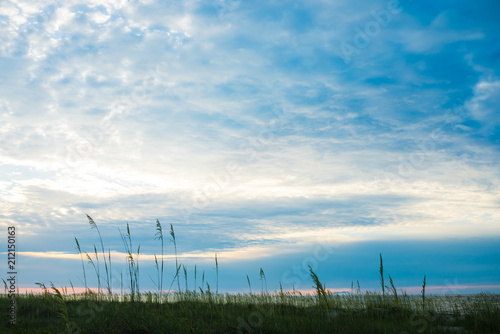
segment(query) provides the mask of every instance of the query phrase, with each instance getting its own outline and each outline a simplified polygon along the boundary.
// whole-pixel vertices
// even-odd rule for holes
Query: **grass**
[[[6,312],[0,324],[0,333],[196,333],[438,333],[500,333],[500,295],[490,294],[433,296],[425,295],[426,275],[423,281],[421,295],[413,296],[402,291],[399,295],[392,277],[388,275],[390,286],[385,286],[382,257],[380,253],[380,269],[382,294],[367,291],[363,293],[358,280],[356,292],[352,283],[350,294],[335,294],[328,290],[313,269],[309,267],[311,282],[316,291],[315,295],[304,295],[297,291],[284,291],[280,285],[280,291],[268,293],[264,270],[260,269],[261,293],[253,293],[248,275],[247,280],[250,292],[245,294],[219,294],[219,262],[215,254],[216,292],[212,291],[203,271],[201,285],[197,287],[197,273],[195,269],[193,290],[188,290],[188,279],[187,268],[178,262],[175,235],[172,224],[170,230],[176,256],[175,271],[170,289],[177,279],[177,291],[163,291],[164,258],[163,229],[158,219],[155,238],[161,241],[161,258],[154,256],[157,273],[155,292],[139,290],[139,262],[140,244],[135,251],[128,223],[126,233],[120,233],[126,252],[130,291],[126,294],[113,293],[111,286],[111,259],[109,249],[107,255],[99,232],[104,273],[99,270],[99,252],[94,244],[93,257],[85,252],[88,262],[93,266],[98,282],[97,293],[88,288],[82,250],[76,237],[77,249],[81,255],[85,286],[85,293],[69,293],[67,288],[58,289],[50,282],[51,290],[42,283],[36,283],[43,289],[41,294],[25,293],[16,296],[17,324],[9,327]],[[0,294],[0,309],[7,310],[10,300],[7,294]],[[182,266],[185,280],[185,291],[180,291],[179,272]],[[107,289],[101,289],[101,274],[105,274],[104,281]],[[91,226],[99,231],[95,222],[88,216]]]
[[[140,298],[112,296],[108,295],[104,297],[91,293],[81,295],[64,293],[52,286],[53,293],[48,291],[43,294],[24,294],[17,297],[18,321],[15,327],[6,327],[5,320],[0,328],[1,333],[120,333],[335,333],[447,333],[456,332],[471,333],[498,333],[500,329],[499,296],[488,294],[464,296],[427,297],[427,312],[422,312],[421,301],[411,296],[402,297],[402,301],[397,306],[390,302],[384,302],[380,295],[368,292],[360,295],[336,295],[329,293],[318,296],[302,295],[297,292],[283,291],[265,294],[216,294],[207,290],[202,293],[186,292],[170,294],[159,303],[157,293],[141,293]],[[8,298],[4,295],[0,295],[0,304],[3,309],[7,308]]]

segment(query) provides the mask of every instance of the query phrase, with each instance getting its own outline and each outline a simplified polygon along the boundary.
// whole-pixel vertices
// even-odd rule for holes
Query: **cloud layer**
[[[431,240],[499,236],[499,104],[500,94],[497,4],[437,1],[430,3],[408,1],[296,2],[217,0],[172,2],[148,1],[11,1],[0,4],[0,205],[0,226],[16,225],[27,240],[24,251],[74,253],[73,235],[86,235],[86,212],[99,222],[108,240],[129,221],[150,257],[153,252],[150,230],[157,218],[166,225],[173,223],[187,236],[182,251],[207,255],[218,251],[245,260],[270,254],[294,254],[320,242],[356,243],[392,240]],[[122,251],[119,240],[111,244],[114,251]]]

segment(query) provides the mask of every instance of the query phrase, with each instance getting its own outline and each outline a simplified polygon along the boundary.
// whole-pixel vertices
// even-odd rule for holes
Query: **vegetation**
[[[219,294],[218,289],[219,262],[215,254],[215,261],[217,278],[216,291],[212,292],[208,284],[203,273],[201,287],[196,291],[196,269],[194,274],[195,290],[188,290],[188,277],[186,267],[178,262],[174,230],[171,224],[170,231],[176,255],[176,271],[170,289],[177,279],[177,291],[163,290],[164,258],[163,230],[160,222],[156,221],[156,238],[161,242],[161,257],[154,256],[157,273],[157,292],[139,291],[139,260],[140,244],[133,253],[132,240],[128,223],[126,233],[119,232],[126,250],[130,292],[126,294],[114,294],[111,285],[111,262],[110,251],[106,254],[100,233],[94,220],[88,216],[90,225],[98,231],[104,268],[104,273],[100,271],[99,253],[95,244],[93,256],[85,253],[97,276],[98,287],[96,292],[88,288],[83,260],[83,253],[76,238],[77,249],[81,255],[85,286],[85,293],[68,292],[67,288],[57,288],[50,282],[50,290],[42,283],[36,283],[43,289],[41,294],[25,293],[16,296],[17,321],[15,326],[9,326],[6,311],[0,324],[0,333],[222,333],[467,333],[500,333],[500,295],[491,294],[434,296],[425,294],[426,280],[424,275],[421,295],[411,296],[402,291],[398,294],[393,279],[388,275],[390,286],[385,286],[382,256],[380,253],[380,269],[382,293],[368,292],[362,293],[358,282],[356,291],[351,286],[351,293],[336,294],[326,289],[313,269],[309,267],[312,286],[317,292],[313,295],[304,295],[297,291],[283,291],[280,283],[280,292],[267,293],[267,282],[264,271],[260,268],[261,293],[252,293],[250,280],[247,274],[249,294]],[[10,301],[5,288],[5,294],[0,294],[0,308],[7,311]],[[179,277],[181,265],[183,269],[186,289],[182,292]],[[101,286],[100,274],[104,274],[105,290]]]

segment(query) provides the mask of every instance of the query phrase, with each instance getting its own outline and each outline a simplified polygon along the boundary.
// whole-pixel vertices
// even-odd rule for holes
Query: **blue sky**
[[[167,231],[173,223],[177,236],[179,260],[188,270],[190,289],[194,287],[194,264],[215,287],[214,253],[219,254],[221,291],[248,291],[247,273],[255,290],[260,290],[259,270],[265,271],[269,289],[311,289],[312,283],[305,269],[311,265],[330,290],[346,290],[358,279],[362,289],[378,289],[379,252],[383,254],[386,271],[398,286],[416,292],[425,274],[434,293],[500,292],[500,193],[500,26],[496,16],[500,9],[498,1],[252,1],[228,0],[186,1],[124,0],[14,1],[0,3],[0,227],[17,226],[19,287],[34,287],[36,282],[83,286],[81,263],[74,242],[75,235],[89,254],[99,241],[95,230],[91,230],[85,214],[92,216],[100,227],[105,247],[113,253],[115,288],[121,272],[125,273],[124,249],[119,233],[129,222],[135,247],[140,244],[141,288],[153,289],[153,256],[161,251],[158,240],[154,240],[156,218]],[[170,282],[174,268],[172,243],[168,242],[166,280]],[[92,267],[85,265],[91,280]]]

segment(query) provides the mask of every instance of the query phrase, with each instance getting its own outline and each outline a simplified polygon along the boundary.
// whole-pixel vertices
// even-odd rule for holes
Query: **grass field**
[[[372,293],[341,295],[328,294],[325,298],[294,293],[216,295],[210,292],[171,294],[160,299],[158,294],[146,293],[132,301],[130,296],[87,294],[83,295],[58,293],[53,289],[43,294],[27,294],[17,296],[17,324],[11,328],[5,315],[0,328],[0,333],[500,333],[500,296],[488,294],[465,296],[432,296],[425,299],[425,308],[419,296],[401,296],[396,303],[394,296],[387,295],[385,302],[381,295]],[[4,310],[8,309],[9,298],[3,294],[0,298],[0,307]]]
[[[39,283],[42,293],[16,294],[16,325],[9,325],[8,307],[11,301],[7,293],[0,294],[0,306],[3,316],[0,326],[0,333],[222,333],[461,333],[500,333],[500,295],[491,294],[432,296],[425,295],[426,279],[424,275],[421,295],[408,295],[403,291],[398,291],[389,275],[389,285],[385,284],[382,258],[380,254],[380,273],[382,293],[362,292],[360,288],[344,294],[336,294],[326,290],[316,273],[310,268],[311,283],[316,289],[315,295],[304,295],[297,291],[277,291],[272,293],[220,294],[217,280],[215,290],[208,284],[202,284],[198,291],[182,291],[179,279],[183,266],[176,260],[176,272],[168,290],[164,289],[163,280],[164,269],[163,262],[164,249],[163,230],[158,220],[156,237],[161,244],[161,254],[154,258],[157,271],[157,291],[140,292],[138,261],[140,246],[136,250],[132,248],[132,240],[128,226],[125,233],[120,233],[127,253],[128,273],[127,281],[129,290],[126,294],[117,294],[110,288],[111,256],[105,251],[97,224],[88,216],[90,226],[98,231],[101,253],[94,244],[94,254],[82,253],[78,240],[74,238],[81,256],[84,281],[87,286],[87,273],[84,264],[85,260],[91,265],[98,281],[97,289],[92,290],[86,286],[86,292],[82,294],[75,293],[73,289],[59,288]],[[171,224],[169,233],[173,241],[176,254],[175,233]],[[174,293],[170,288],[176,283],[177,289]],[[218,262],[215,256],[215,262],[218,278]]]

